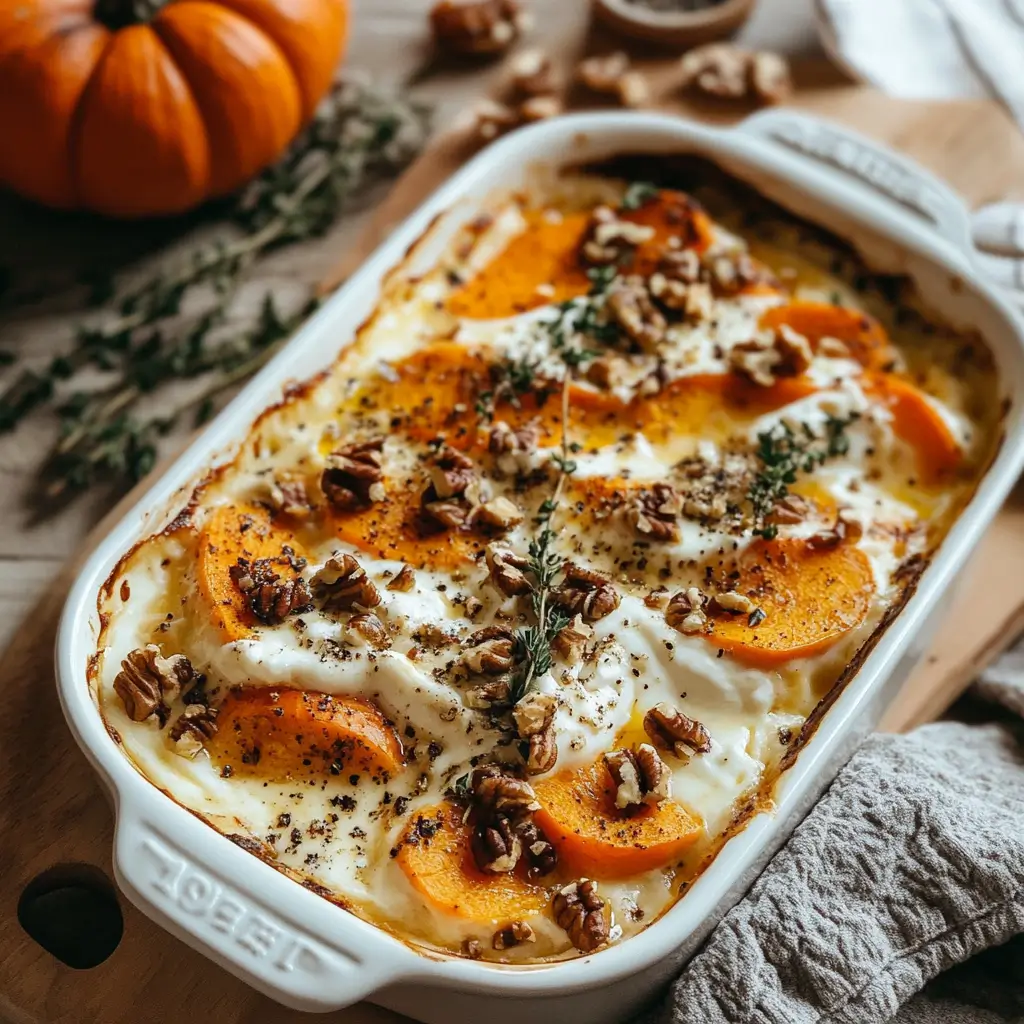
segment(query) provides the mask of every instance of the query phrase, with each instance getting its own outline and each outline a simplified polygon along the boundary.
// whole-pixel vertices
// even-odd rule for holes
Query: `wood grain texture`
[[[0,445],[0,521],[6,524],[0,543],[0,608],[14,641],[0,660],[0,681],[7,699],[0,721],[0,821],[6,841],[0,845],[0,1016],[18,1024],[172,1024],[184,1020],[222,1024],[295,1024],[310,1018],[281,1008],[236,981],[125,904],[125,937],[110,960],[89,972],[72,971],[34,945],[16,924],[16,903],[27,881],[55,864],[88,863],[109,874],[113,821],[106,794],[66,729],[54,691],[51,663],[56,619],[75,567],[69,566],[53,579],[59,560],[86,552],[94,541],[82,538],[110,501],[99,497],[64,520],[23,529],[14,493],[42,452],[42,442],[32,452],[23,441]],[[800,104],[832,115],[905,150],[944,176],[973,203],[1019,191],[1024,178],[1024,144],[998,109],[981,103],[938,105],[893,102],[856,87],[835,84],[834,77],[818,64],[804,67]],[[352,219],[324,242],[270,263],[265,280],[315,280],[337,264],[337,253],[347,251],[350,266],[449,172],[461,156],[447,150],[450,140],[420,160],[371,219]],[[358,5],[353,50],[368,67],[412,68],[423,53],[422,15],[430,0],[368,0]],[[1010,622],[1005,609],[1024,602],[1003,589],[1002,604],[979,602],[975,588],[962,601],[978,616],[970,621],[984,634],[962,629],[965,608],[954,607],[957,630],[941,630],[933,666],[959,687],[980,655],[949,641],[965,632],[985,644],[1000,643]],[[1012,557],[1005,545],[1024,541],[1024,521],[1006,519],[977,560],[978,572],[987,581],[993,565]],[[896,725],[935,714],[950,692],[931,685],[935,678],[926,664],[921,686]],[[489,70],[440,79],[446,115],[484,87]],[[573,38],[564,0],[535,0],[545,26],[568,52],[583,36]],[[403,1019],[365,1003],[327,1019],[350,1024],[382,1024]],[[54,343],[43,323],[63,344],[72,316],[53,306],[38,312],[41,339]],[[810,7],[801,0],[764,0],[748,30],[780,28],[769,12]],[[365,230],[364,242],[356,244],[357,232]]]

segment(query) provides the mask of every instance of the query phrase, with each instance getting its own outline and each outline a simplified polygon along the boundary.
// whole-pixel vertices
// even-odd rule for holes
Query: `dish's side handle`
[[[787,110],[770,110],[755,114],[741,123],[735,130],[773,142],[805,158],[842,172],[854,181],[895,206],[900,213],[911,216],[955,247],[959,253],[972,261],[974,257],[969,214],[961,198],[941,180],[892,150],[849,129],[806,115]]]
[[[227,845],[224,837],[196,819],[182,820],[173,833],[146,811],[146,803],[119,795],[114,864],[119,889],[145,914],[257,990],[286,1005],[309,1013],[339,1010],[361,1000],[395,978],[397,963],[381,955],[373,939],[358,939],[361,923],[354,919],[343,922],[351,927],[324,927],[320,915],[346,915],[344,911],[252,859],[250,855]],[[243,849],[248,840],[236,837]]]

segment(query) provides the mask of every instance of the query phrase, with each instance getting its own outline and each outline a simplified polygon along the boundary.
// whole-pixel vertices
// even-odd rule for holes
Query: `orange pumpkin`
[[[177,213],[237,189],[278,157],[313,112],[331,82],[347,34],[348,0],[0,0],[0,183],[44,204],[128,217]]]

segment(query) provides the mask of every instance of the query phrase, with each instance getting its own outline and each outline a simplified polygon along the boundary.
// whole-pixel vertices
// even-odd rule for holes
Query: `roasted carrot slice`
[[[585,266],[579,259],[579,250],[590,220],[590,212],[576,212],[555,216],[544,210],[526,210],[524,214],[526,225],[495,258],[448,298],[447,309],[455,315],[469,319],[494,319],[512,316],[551,302],[559,302],[586,294],[591,285]],[[706,213],[681,191],[662,190],[656,198],[635,210],[621,212],[622,219],[654,228],[654,236],[637,248],[632,266],[638,273],[650,273],[660,259],[670,237],[681,238],[683,245],[703,251],[712,239],[712,224]]]
[[[758,667],[771,667],[791,659],[807,657],[824,651],[865,619],[874,593],[874,581],[870,563],[864,553],[850,543],[842,543],[830,548],[816,545],[806,539],[790,538],[755,542],[728,573],[738,592],[749,597],[765,616],[758,622],[759,616],[721,611],[712,613],[709,641],[741,660]]]
[[[231,691],[218,711],[218,732],[208,747],[215,762],[232,767],[233,772],[248,770],[273,777],[325,772],[343,766],[346,771],[395,774],[403,765],[403,751],[399,739],[376,705],[367,700],[292,689],[246,688]]]
[[[283,578],[296,573],[292,562],[303,554],[291,531],[272,520],[267,510],[255,505],[224,505],[213,508],[200,530],[197,559],[197,578],[199,591],[208,606],[210,616],[227,643],[248,636],[258,623],[247,601],[230,575],[231,568],[242,558],[251,562],[261,559],[272,559],[274,571]]]
[[[533,784],[541,809],[535,815],[536,822],[557,851],[561,863],[589,878],[623,878],[668,865],[680,858],[702,833],[703,825],[679,803],[671,800],[629,814],[615,808],[615,786],[602,760],[586,767],[560,773]]]
[[[786,325],[806,338],[816,353],[823,338],[833,338],[843,343],[852,357],[867,368],[880,369],[892,361],[891,342],[883,326],[874,317],[850,308],[823,303],[797,302],[771,308],[762,315],[761,322],[762,327],[775,328]]]
[[[477,868],[470,848],[471,826],[463,820],[463,810],[446,802],[419,813],[399,840],[396,861],[413,886],[432,906],[446,914],[491,926],[543,912],[549,904],[550,896],[543,886],[530,882],[518,873],[484,873]]]
[[[867,390],[882,401],[891,413],[893,430],[896,435],[914,448],[917,454],[920,473],[926,483],[934,484],[957,469],[963,458],[962,449],[945,421],[924,392],[905,379],[892,375],[873,375]]]

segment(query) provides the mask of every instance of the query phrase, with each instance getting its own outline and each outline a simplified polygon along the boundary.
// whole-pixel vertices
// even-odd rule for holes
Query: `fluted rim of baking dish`
[[[612,112],[569,115],[517,131],[480,153],[417,209],[196,439],[94,550],[71,590],[59,627],[56,657],[59,696],[75,738],[114,794],[116,806],[115,870],[124,892],[148,915],[268,995],[303,1010],[337,1009],[390,984],[424,982],[470,992],[529,996],[570,993],[611,984],[665,959],[691,935],[752,869],[759,853],[779,841],[786,813],[807,800],[830,753],[899,662],[903,650],[954,577],[1009,492],[1024,463],[1024,320],[971,263],[966,211],[949,188],[908,161],[829,122],[789,112],[758,115],[734,128],[713,128],[666,115]],[[294,354],[312,343],[339,310],[367,288],[376,296],[379,284],[439,215],[482,187],[502,164],[538,161],[559,165],[578,159],[571,147],[599,136],[614,152],[661,146],[664,153],[696,151],[716,162],[732,160],[839,209],[878,238],[890,240],[961,281],[993,311],[1012,341],[1014,424],[970,501],[942,541],[917,590],[822,717],[815,732],[775,788],[775,812],[754,814],[676,904],[644,931],[598,953],[566,961],[520,966],[497,965],[422,951],[312,893],[243,850],[151,784],[135,769],[108,734],[89,685],[87,668],[97,639],[85,626],[97,618],[97,598],[112,567],[135,540],[150,534],[207,468],[221,459],[287,380]],[[325,993],[297,994],[265,974],[215,935],[201,935],[139,891],[131,876],[132,829],[158,828],[178,840],[180,856],[215,864],[243,898],[355,964],[358,980],[342,998]],[[866,167],[856,168],[858,152],[886,158],[924,190],[917,193],[889,177],[885,199],[865,187]],[[562,143],[562,156],[530,157],[529,148]],[[886,184],[884,165],[876,178]]]

